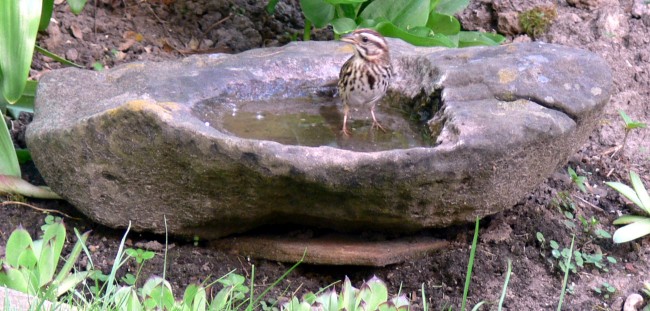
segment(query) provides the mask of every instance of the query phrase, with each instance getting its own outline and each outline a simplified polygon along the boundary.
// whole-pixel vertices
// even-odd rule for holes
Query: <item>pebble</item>
[[[623,311],[637,311],[639,307],[641,307],[643,303],[643,297],[640,295],[635,293],[628,296],[623,307]]]
[[[72,49],[68,49],[65,54],[66,58],[67,59],[71,61],[76,61],[78,58],[79,54],[77,50],[74,48],[70,48]]]

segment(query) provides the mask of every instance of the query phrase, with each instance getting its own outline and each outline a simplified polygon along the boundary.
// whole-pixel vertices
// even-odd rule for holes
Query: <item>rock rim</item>
[[[467,222],[511,207],[560,166],[586,141],[598,122],[598,117],[612,90],[611,72],[603,59],[587,51],[543,43],[530,43],[452,50],[414,47],[398,40],[389,40],[392,60],[397,73],[389,98],[398,101],[439,101],[439,108],[428,123],[436,142],[431,146],[368,152],[351,151],[328,146],[310,147],[237,137],[197,117],[196,106],[209,100],[228,98],[271,101],[309,96],[321,91],[318,87],[336,78],[342,64],[351,52],[338,42],[297,42],[279,48],[257,49],[234,55],[221,54],[194,56],[179,61],[135,63],[100,72],[72,69],[57,70],[44,75],[38,87],[34,120],[28,128],[27,141],[35,163],[49,186],[94,221],[117,229],[131,225],[134,230],[164,233],[166,229],[175,235],[217,238],[269,224],[299,224],[347,231],[368,230],[394,232],[409,232]]]

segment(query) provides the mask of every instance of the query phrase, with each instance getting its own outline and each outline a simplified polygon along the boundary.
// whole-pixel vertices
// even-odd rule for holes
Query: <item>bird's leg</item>
[[[340,132],[342,132],[344,136],[349,137],[350,135],[350,134],[347,128],[347,120],[349,111],[349,107],[348,105],[344,105],[344,115],[342,131]]]
[[[382,125],[376,120],[375,114],[374,111],[375,105],[374,103],[371,107],[371,114],[373,119],[373,123],[371,127],[373,129],[377,128],[378,129],[385,133],[386,131]]]

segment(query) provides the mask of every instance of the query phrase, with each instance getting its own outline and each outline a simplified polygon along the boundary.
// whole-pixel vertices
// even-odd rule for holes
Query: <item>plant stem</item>
[[[625,132],[623,142],[620,151],[621,156],[623,156],[625,147],[626,145],[627,140],[630,130],[631,129],[625,128]]]
[[[310,39],[311,32],[312,26],[312,22],[307,19],[305,19],[305,26],[303,36],[303,41],[309,41]]]
[[[575,234],[572,238],[569,255],[566,261],[565,262],[565,266],[566,268],[562,286],[561,296],[560,297],[557,309],[557,311],[561,311],[561,307],[563,302],[566,291],[567,281],[568,283],[568,278],[573,251],[574,246]]]

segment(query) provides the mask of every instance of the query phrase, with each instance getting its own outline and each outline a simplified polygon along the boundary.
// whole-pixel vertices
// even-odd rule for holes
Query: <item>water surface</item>
[[[269,140],[289,145],[310,146],[327,146],[356,151],[377,151],[395,149],[402,149],[423,146],[430,146],[428,135],[420,126],[408,121],[408,115],[399,107],[393,107],[384,102],[378,105],[375,112],[378,120],[386,130],[371,129],[372,120],[369,108],[352,109],[347,123],[351,134],[348,138],[341,133],[343,118],[342,108],[336,99],[316,97],[314,98],[297,98],[256,101],[237,101],[220,98],[211,99],[197,104],[194,109],[194,114],[208,125],[236,136],[249,139]]]

